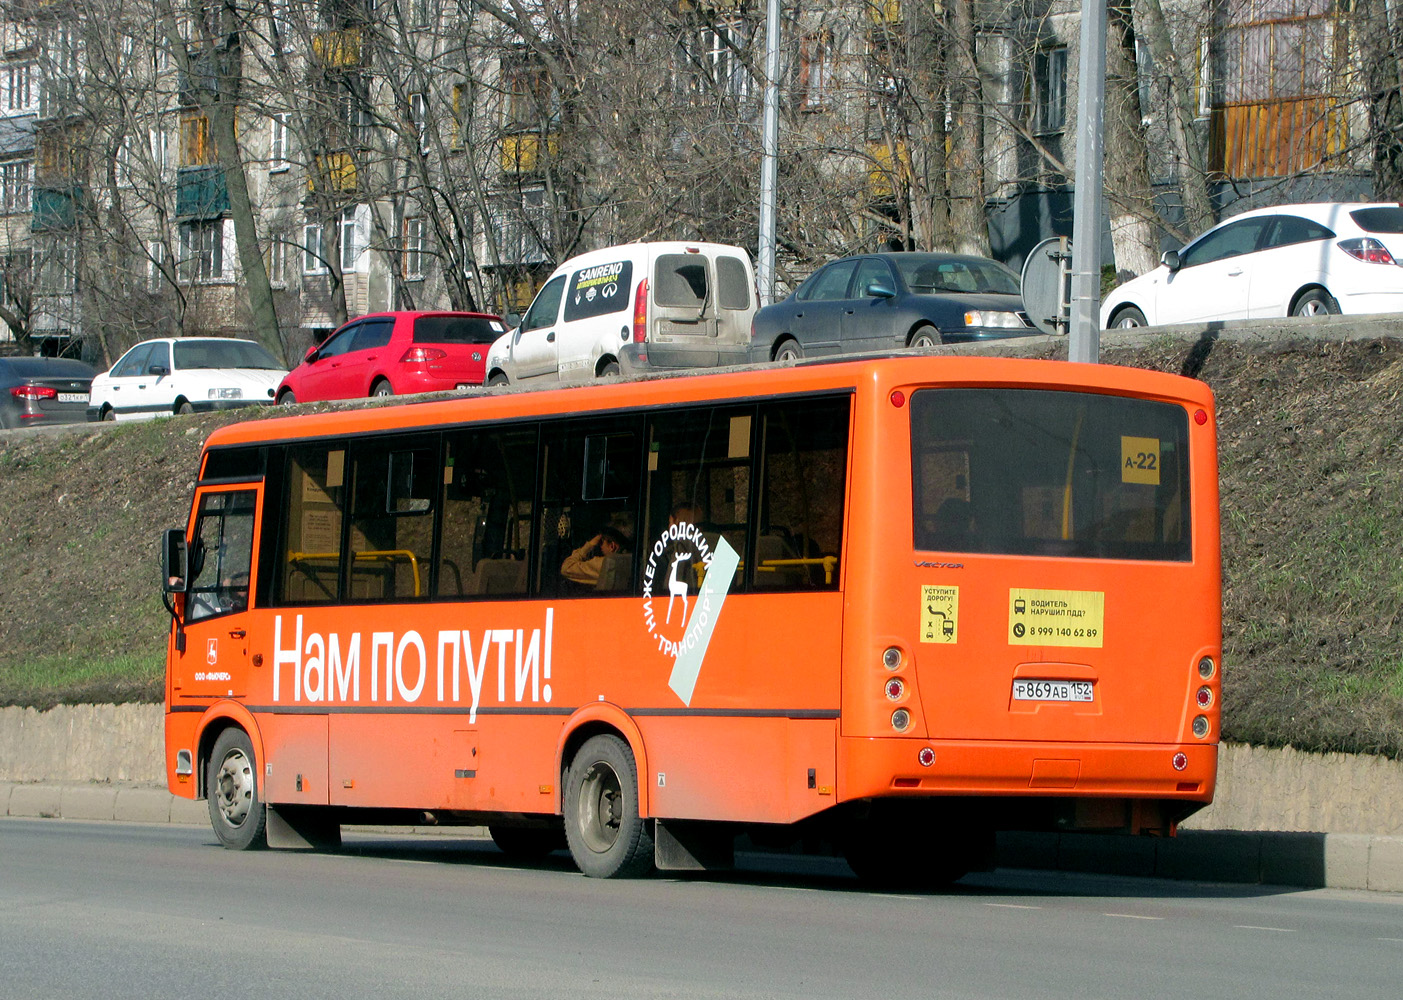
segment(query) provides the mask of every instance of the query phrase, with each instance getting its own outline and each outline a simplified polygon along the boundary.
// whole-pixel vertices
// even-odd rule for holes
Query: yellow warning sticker
[[[1008,642],[1012,645],[1102,647],[1104,632],[1104,592],[1023,589],[1011,588],[1009,592],[1009,619]]]
[[[958,610],[959,590],[958,586],[945,586],[923,585],[921,589],[921,643],[956,643],[958,638]]]
[[[1160,484],[1160,464],[1161,442],[1156,438],[1121,436],[1121,478],[1124,483],[1156,485]]]

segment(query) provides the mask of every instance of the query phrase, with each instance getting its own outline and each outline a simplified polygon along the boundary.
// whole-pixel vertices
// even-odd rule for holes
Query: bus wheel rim
[[[226,822],[235,827],[241,826],[249,814],[253,795],[253,777],[251,764],[242,751],[236,749],[226,755],[216,776],[216,796],[219,810]]]
[[[580,830],[586,845],[593,852],[604,853],[611,849],[618,840],[622,809],[622,789],[617,774],[605,763],[599,762],[592,765],[581,778],[580,813]]]

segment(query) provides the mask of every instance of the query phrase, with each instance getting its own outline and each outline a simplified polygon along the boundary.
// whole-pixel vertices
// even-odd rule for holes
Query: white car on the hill
[[[225,338],[165,338],[141,342],[125,353],[110,370],[94,377],[88,407],[88,420],[142,419],[162,415],[210,411],[270,403],[287,370],[265,347],[254,341]]]
[[[1321,203],[1274,206],[1246,211],[1220,223],[1178,251],[1166,251],[1159,267],[1110,291],[1101,309],[1102,328],[1130,328],[1152,325],[1274,317],[1403,312],[1403,206],[1397,203]]]

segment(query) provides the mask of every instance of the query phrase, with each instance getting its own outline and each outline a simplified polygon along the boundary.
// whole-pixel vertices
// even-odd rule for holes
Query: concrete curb
[[[1075,833],[1000,833],[995,863],[1000,867],[1022,868],[1199,881],[1403,892],[1403,837],[1343,834],[1217,831],[1188,830],[1171,839]],[[177,797],[160,786],[98,783],[85,784],[0,782],[0,816],[208,826],[207,803]],[[394,828],[397,833],[428,833],[478,839],[487,835],[479,826],[448,828]]]
[[[1403,892],[1403,837],[1324,833],[1209,831],[1182,831],[1173,839],[1073,833],[1003,833],[998,838],[997,862],[1000,867],[1029,868],[1200,881]]]

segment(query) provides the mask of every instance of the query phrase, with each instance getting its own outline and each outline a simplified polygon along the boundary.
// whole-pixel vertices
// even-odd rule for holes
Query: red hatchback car
[[[275,401],[285,403],[357,398],[445,390],[483,384],[487,349],[507,328],[496,315],[461,312],[396,312],[365,315],[349,322],[307,353],[304,361],[282,378]]]

